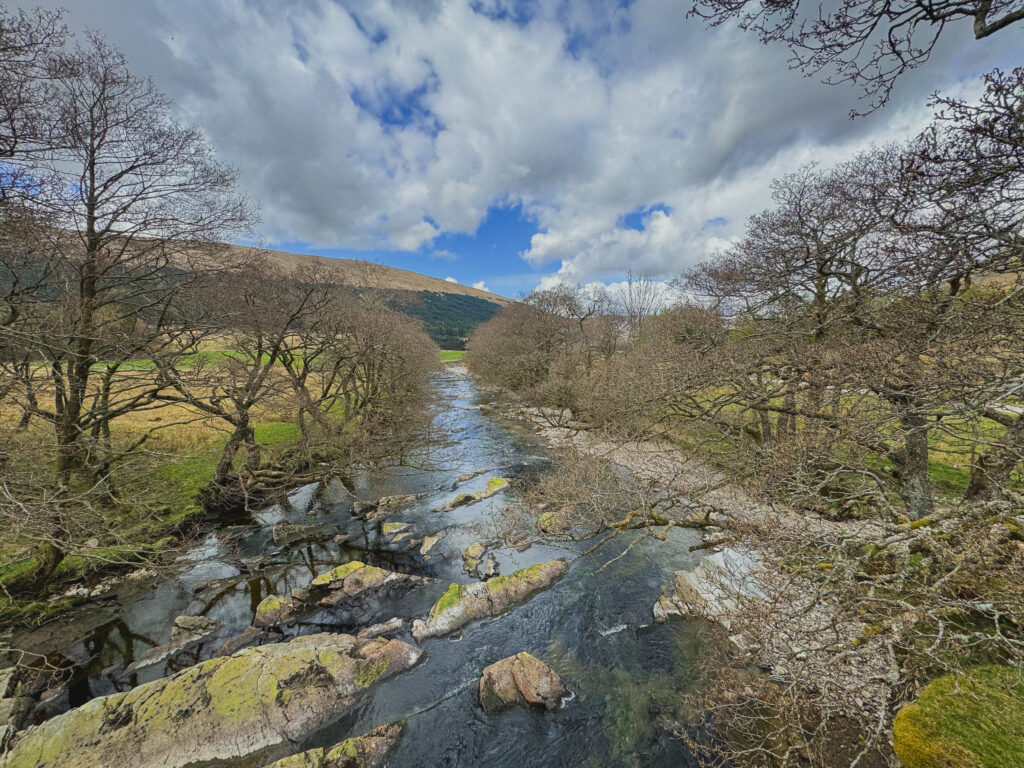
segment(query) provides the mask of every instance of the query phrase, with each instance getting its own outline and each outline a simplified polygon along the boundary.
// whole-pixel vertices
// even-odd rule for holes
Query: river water
[[[652,626],[652,605],[676,569],[694,567],[694,533],[674,529],[665,543],[647,540],[602,569],[632,540],[628,536],[582,558],[588,544],[495,550],[502,573],[554,558],[566,558],[572,567],[558,583],[502,616],[472,624],[456,635],[424,641],[424,660],[412,670],[375,686],[354,712],[308,739],[304,747],[332,744],[385,723],[405,720],[406,730],[388,765],[402,767],[437,766],[538,767],[573,766],[684,766],[695,764],[681,741],[670,736],[664,725],[678,715],[674,705],[693,675],[699,648],[697,629],[686,622]],[[67,655],[82,662],[67,692],[72,705],[153,679],[212,656],[221,643],[251,625],[255,607],[263,597],[305,587],[314,576],[353,558],[398,571],[429,576],[437,580],[383,604],[360,624],[424,614],[451,582],[469,583],[472,579],[462,570],[462,549],[489,536],[490,525],[509,501],[504,493],[449,512],[436,511],[458,494],[483,490],[494,476],[525,480],[548,465],[546,450],[526,427],[497,419],[480,410],[480,395],[461,366],[449,366],[435,377],[439,405],[435,427],[450,436],[448,443],[403,466],[358,473],[347,483],[297,489],[287,501],[255,514],[251,523],[219,529],[186,555],[174,577],[156,582],[119,607],[116,614]],[[487,717],[477,705],[477,681],[484,666],[521,651],[531,652],[558,672],[574,695],[555,713],[517,709]],[[399,552],[385,542],[380,523],[364,523],[351,515],[352,502],[397,494],[424,494],[415,502],[381,521],[409,523],[416,536],[445,534],[429,557]],[[126,677],[124,667],[151,647],[168,641],[175,616],[206,615],[223,625],[210,640],[168,663]],[[359,629],[322,613],[306,617],[288,634]],[[303,535],[287,545],[281,541],[282,521],[291,522]],[[453,489],[457,477],[481,470],[485,472]]]

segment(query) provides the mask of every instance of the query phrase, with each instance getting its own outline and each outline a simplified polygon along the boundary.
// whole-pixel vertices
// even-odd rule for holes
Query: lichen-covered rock
[[[310,590],[327,588],[330,592],[318,602],[325,607],[336,607],[348,603],[352,603],[354,598],[360,597],[371,591],[378,593],[389,590],[393,587],[400,584],[407,587],[415,586],[426,581],[423,577],[395,572],[365,564],[359,561],[352,561],[316,577],[310,583]]]
[[[393,522],[391,523],[386,523],[382,525],[381,530],[384,536],[392,536],[411,527],[411,524],[407,522]]]
[[[380,726],[362,736],[351,738],[340,743],[331,748],[317,748],[282,759],[272,764],[267,768],[379,768],[385,764],[386,757],[396,744],[402,732],[402,726],[398,724]]]
[[[263,599],[257,606],[253,621],[255,627],[267,629],[286,623],[292,619],[299,606],[295,599],[272,595]]]
[[[129,675],[142,670],[156,666],[185,651],[193,648],[207,639],[222,625],[215,620],[202,616],[178,616],[175,621],[169,641],[162,645],[151,648],[125,668],[124,674]]]
[[[121,765],[136,768],[188,768],[223,764],[260,765],[284,756],[296,741],[342,715],[354,705],[364,690],[381,678],[397,674],[417,663],[422,653],[418,648],[395,640],[360,641],[350,635],[316,634],[205,661],[169,677],[143,684],[127,692],[96,698],[77,708],[23,732],[9,753],[0,758],[0,768],[104,768]]]
[[[432,535],[425,537],[422,541],[419,551],[421,555],[428,555],[444,537],[444,533],[439,535]]]
[[[478,542],[471,545],[464,550],[462,555],[465,571],[471,574],[477,570],[484,555],[486,548],[485,544]]]
[[[562,560],[553,560],[516,571],[509,575],[497,576],[486,581],[467,585],[452,584],[435,604],[426,620],[417,619],[413,622],[412,633],[418,643],[426,638],[448,634],[476,619],[499,615],[509,608],[522,602],[536,592],[549,587],[567,571],[567,564]]]
[[[524,652],[501,660],[485,668],[479,682],[479,702],[486,713],[493,714],[516,705],[523,705],[554,710],[569,693],[559,676],[545,664],[528,653]]]

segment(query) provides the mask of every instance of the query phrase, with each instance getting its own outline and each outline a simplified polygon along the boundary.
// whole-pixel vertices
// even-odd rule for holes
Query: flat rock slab
[[[114,765],[137,768],[196,768],[215,765],[261,765],[287,755],[295,742],[350,711],[367,688],[414,665],[423,654],[418,648],[395,640],[358,640],[348,634],[314,634],[281,643],[246,649],[232,656],[211,659],[169,677],[147,683],[126,692],[96,698],[77,708],[23,732],[9,753],[0,758],[0,768],[108,768]]]
[[[441,636],[450,633],[474,620],[498,615],[543,589],[548,588],[566,573],[568,567],[564,560],[553,560],[480,582],[468,585],[452,584],[435,604],[426,620],[417,619],[413,622],[412,633],[417,642],[430,637]]]
[[[517,705],[528,706],[555,710],[569,693],[559,676],[545,664],[528,653],[524,652],[501,660],[485,668],[479,682],[479,702],[486,713],[493,714]]]
[[[396,744],[402,732],[402,726],[398,724],[381,726],[362,736],[348,739],[330,748],[319,748],[300,753],[275,762],[266,768],[379,768],[384,765],[388,754]]]

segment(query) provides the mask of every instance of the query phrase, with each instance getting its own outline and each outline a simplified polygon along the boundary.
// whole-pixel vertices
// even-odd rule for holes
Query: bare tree
[[[67,485],[74,470],[83,469],[95,475],[116,460],[108,444],[96,453],[97,438],[108,438],[111,421],[135,409],[155,404],[156,383],[119,375],[124,364],[136,358],[150,356],[173,344],[183,316],[179,301],[194,273],[215,268],[215,243],[248,226],[252,219],[245,203],[233,195],[234,172],[216,162],[198,129],[177,126],[170,115],[170,102],[149,83],[131,74],[123,57],[95,36],[86,48],[60,54],[49,61],[46,102],[49,131],[22,163],[41,185],[38,189],[19,188],[19,203],[52,223],[37,248],[39,268],[48,278],[32,295],[21,294],[22,303],[33,306],[33,317],[4,326],[4,342],[30,350],[46,369],[53,407],[35,413],[53,424],[58,446],[58,478]],[[23,265],[14,264],[5,271],[19,273]]]
[[[712,27],[736,20],[742,29],[755,33],[763,43],[783,42],[792,52],[792,66],[811,72],[828,71],[828,82],[851,82],[861,86],[870,100],[868,111],[885,105],[899,76],[927,62],[946,26],[970,23],[976,40],[982,40],[1023,20],[1024,7],[1019,0],[942,0],[843,0],[835,8],[801,7],[800,0],[766,3],[749,0],[696,0],[689,14],[706,20]]]

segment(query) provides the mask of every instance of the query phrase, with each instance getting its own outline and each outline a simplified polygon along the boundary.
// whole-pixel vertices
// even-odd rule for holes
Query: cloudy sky
[[[11,3],[67,8],[71,27],[98,29],[127,54],[134,68],[175,99],[182,119],[202,127],[221,158],[239,168],[243,191],[261,207],[260,241],[283,250],[362,258],[480,286],[510,297],[555,279],[614,282],[629,270],[668,278],[741,233],[745,217],[767,205],[770,179],[811,160],[828,165],[861,148],[905,136],[928,120],[927,95],[936,90],[970,94],[981,71],[1018,63],[1022,32],[1013,28],[985,43],[971,41],[967,29],[951,29],[929,65],[900,82],[891,104],[866,119],[848,120],[859,94],[851,87],[829,86],[787,69],[785,49],[764,47],[733,28],[708,29],[684,15],[690,3],[674,0],[115,0]]]

